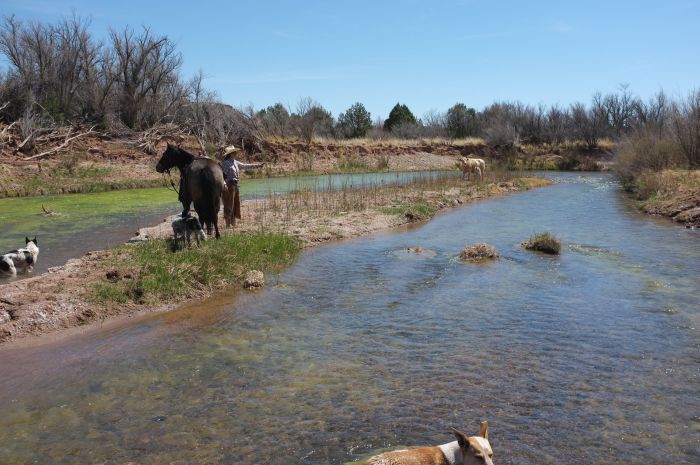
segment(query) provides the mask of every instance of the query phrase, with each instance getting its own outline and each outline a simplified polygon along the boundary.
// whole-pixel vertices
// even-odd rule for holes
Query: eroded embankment
[[[241,283],[244,273],[253,267],[274,273],[295,257],[294,246],[286,237],[305,247],[334,240],[356,237],[409,223],[427,220],[438,211],[481,199],[550,184],[547,180],[535,178],[519,178],[473,184],[455,178],[450,180],[427,181],[401,186],[388,186],[360,189],[347,189],[324,192],[302,191],[255,201],[242,202],[245,221],[240,222],[232,236],[221,241],[210,241],[199,251],[170,252],[164,238],[170,235],[170,221],[140,231],[140,237],[157,238],[135,245],[88,253],[82,258],[70,260],[63,266],[52,268],[45,274],[0,285],[0,343],[16,339],[96,322],[115,316],[170,309],[188,299],[206,297],[216,290]],[[263,260],[249,254],[242,260],[236,250],[256,250],[258,256],[270,256]],[[278,247],[266,241],[265,236],[286,244]],[[228,262],[232,264],[215,270],[213,264]],[[205,255],[214,262],[203,263],[200,259]],[[245,243],[236,243],[239,235]]]
[[[700,228],[700,170],[668,170],[658,173],[648,173],[641,176],[636,180],[633,190],[640,203],[640,207],[644,212],[654,215],[665,216],[688,227]]]
[[[490,165],[496,162],[512,169],[543,170],[604,170],[610,159],[610,146],[590,148],[579,143],[526,145],[513,147],[490,146],[479,138],[457,140],[437,139],[405,140],[401,139],[317,140],[307,143],[292,139],[264,140],[248,144],[238,156],[241,160],[265,162],[264,170],[249,171],[243,176],[268,177],[288,176],[295,174],[319,174],[388,171],[417,171],[455,169],[458,157],[473,155],[487,159]],[[25,153],[18,150],[16,145],[22,141],[16,135],[0,146],[0,197],[33,196],[55,194],[96,192],[143,187],[167,186],[169,181],[153,169],[167,142],[176,143],[196,155],[203,152],[195,139],[162,135],[156,138],[135,134],[129,137],[118,137],[103,133],[93,132],[72,141],[64,149],[39,157],[53,146],[49,143],[36,145],[35,153]]]

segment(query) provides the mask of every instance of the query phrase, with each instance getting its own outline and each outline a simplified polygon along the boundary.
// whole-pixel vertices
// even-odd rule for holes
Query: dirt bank
[[[301,240],[306,247],[330,241],[366,235],[373,232],[427,219],[437,211],[490,197],[549,184],[546,180],[534,178],[505,178],[479,184],[467,183],[456,179],[450,184],[443,182],[404,186],[392,186],[325,192],[297,192],[284,197],[272,197],[265,200],[243,202],[244,221],[238,224],[235,231],[276,231],[285,232]],[[108,272],[113,272],[112,250],[90,252],[84,257],[68,261],[64,266],[52,268],[45,274],[0,285],[0,343],[102,321],[118,315],[130,315],[147,311],[166,311],[176,304],[147,305],[136,301],[117,304],[95,304],[87,292],[94,284],[109,280]],[[170,236],[170,222],[166,219],[163,223],[140,231],[141,239]],[[202,291],[193,297],[205,297],[208,292]]]
[[[415,171],[455,169],[457,159],[462,156],[474,155],[487,159],[490,165],[496,162],[513,169],[601,169],[607,165],[610,153],[608,148],[589,149],[579,144],[541,145],[529,145],[513,148],[488,146],[482,139],[449,140],[441,139],[419,140],[380,140],[363,139],[359,140],[316,140],[309,144],[295,140],[263,140],[247,146],[248,151],[240,154],[242,160],[266,162],[266,169],[247,172],[243,176],[269,177],[299,174],[387,171]],[[37,146],[32,152],[26,153],[17,149],[22,140],[11,132],[8,140],[0,141],[0,197],[6,197],[91,192],[142,187],[164,186],[167,181],[153,169],[167,142],[178,143],[193,153],[200,154],[202,150],[196,140],[178,134],[137,134],[127,137],[118,137],[98,132],[91,132],[73,140],[61,150],[36,158],[40,154],[48,152],[64,139],[48,139]],[[85,130],[64,130],[68,134],[83,134]]]
[[[688,227],[700,228],[700,170],[669,170],[658,173],[650,173],[640,176],[630,188],[638,200],[641,210],[649,214],[664,216],[669,218]]]

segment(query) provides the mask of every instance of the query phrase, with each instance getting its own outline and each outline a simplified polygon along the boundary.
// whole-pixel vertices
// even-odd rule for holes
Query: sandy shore
[[[344,193],[310,193],[243,202],[244,220],[239,222],[234,231],[228,230],[224,234],[233,234],[243,231],[278,231],[285,232],[299,239],[305,247],[369,234],[424,220],[413,216],[385,212],[401,200],[409,201],[420,195],[421,201],[438,210],[458,207],[463,204],[522,190],[549,184],[546,180],[534,178],[521,178],[477,185],[465,182],[462,186],[448,189],[423,190],[416,194],[410,187],[385,187],[394,190],[383,200],[381,189],[376,188],[370,192],[357,189],[351,202],[371,197],[371,202],[359,206],[350,204],[346,211],[342,202],[349,202]],[[90,252],[80,258],[69,260],[65,265],[52,268],[46,273],[0,285],[0,343],[38,336],[63,329],[97,323],[120,316],[166,311],[173,308],[173,304],[151,306],[135,303],[119,305],[97,304],[88,301],[85,292],[92,284],[106,279],[105,274],[110,268],[110,250]],[[140,230],[136,239],[164,238],[171,236],[170,219],[166,218],[161,224]],[[338,202],[335,209],[328,210],[313,206],[313,202],[328,205]],[[295,207],[295,215],[289,215],[290,206]]]

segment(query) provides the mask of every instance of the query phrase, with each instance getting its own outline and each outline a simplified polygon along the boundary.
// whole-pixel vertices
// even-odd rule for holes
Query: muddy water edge
[[[37,346],[0,349],[0,463],[134,463],[339,464],[357,461],[384,448],[448,442],[451,425],[475,432],[480,419],[489,419],[496,464],[700,463],[700,233],[644,218],[627,205],[612,177],[602,174],[556,174],[553,187],[486,201],[442,214],[422,227],[311,249],[260,293],[240,295],[225,294],[171,312]],[[518,242],[543,229],[554,233],[565,243],[560,258],[522,251]],[[492,264],[466,265],[455,259],[463,245],[485,241],[495,245],[503,257]],[[406,251],[419,246],[425,253]]]

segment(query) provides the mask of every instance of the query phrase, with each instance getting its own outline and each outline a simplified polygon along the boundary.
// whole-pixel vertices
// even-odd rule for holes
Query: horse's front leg
[[[189,214],[190,209],[191,205],[191,201],[188,197],[187,199],[183,198],[182,200],[183,210],[181,216],[182,218],[186,218]]]
[[[214,223],[215,234],[215,238],[218,239],[220,238],[220,234],[218,226],[218,214],[215,218]]]

